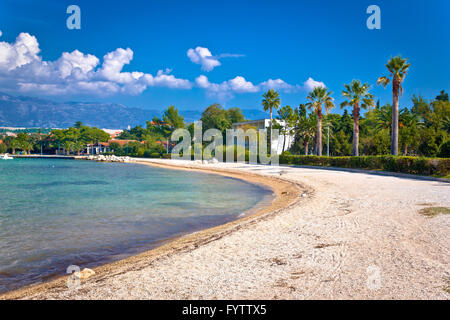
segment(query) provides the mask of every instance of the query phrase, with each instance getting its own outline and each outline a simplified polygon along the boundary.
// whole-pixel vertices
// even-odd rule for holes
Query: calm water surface
[[[273,196],[270,190],[235,179],[202,173],[162,169],[137,164],[99,163],[88,161],[37,159],[15,159],[11,160],[0,160],[0,292],[11,290],[22,286],[47,280],[52,277],[64,274],[68,266],[73,264],[85,268],[117,260],[146,250],[171,237],[225,223],[234,219],[257,204],[271,201]]]

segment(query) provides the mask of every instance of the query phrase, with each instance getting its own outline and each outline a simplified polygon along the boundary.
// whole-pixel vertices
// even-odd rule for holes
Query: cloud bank
[[[27,33],[20,33],[14,43],[0,42],[0,86],[23,92],[34,92],[52,95],[89,94],[101,96],[118,93],[135,95],[141,93],[149,87],[166,87],[176,89],[192,89],[192,84],[189,80],[177,78],[171,74],[171,69],[161,70],[155,75],[137,71],[131,72],[122,72],[124,66],[130,64],[133,58],[133,51],[129,48],[125,49],[119,48],[105,55],[100,65],[100,59],[93,55],[83,53],[77,50],[62,53],[61,57],[55,61],[44,61],[40,55],[39,43],[35,37]]]
[[[0,42],[0,88],[23,93],[33,93],[45,95],[59,95],[63,96],[78,95],[106,96],[115,94],[132,95],[138,95],[150,87],[161,87],[175,89],[191,89],[195,87],[205,90],[207,94],[223,100],[232,98],[236,94],[244,94],[255,93],[273,89],[286,93],[294,93],[302,91],[310,91],[317,86],[326,86],[321,82],[309,78],[301,85],[290,84],[281,79],[269,79],[258,84],[254,84],[240,75],[220,83],[213,83],[204,75],[200,75],[193,81],[175,77],[170,69],[160,70],[153,74],[138,71],[124,72],[123,68],[132,62],[134,52],[129,48],[119,48],[104,55],[101,59],[91,54],[86,54],[78,50],[70,52],[63,52],[56,61],[44,61],[40,54],[39,42],[35,37],[27,33],[20,33],[13,43]],[[214,57],[208,48],[197,47],[196,49],[188,49],[187,54],[191,61],[201,65],[204,71],[210,71],[221,64],[219,58],[242,56],[234,54],[222,54]]]
[[[309,92],[313,90],[313,88],[318,86],[325,87],[325,83],[316,81],[314,79],[310,78],[301,85],[292,85],[281,79],[270,79],[258,84],[254,84],[243,77],[239,76],[221,83],[211,83],[205,75],[201,75],[195,79],[196,86],[206,90],[209,95],[218,97],[218,98],[223,100],[232,98],[236,94],[261,92],[271,89],[286,93]]]

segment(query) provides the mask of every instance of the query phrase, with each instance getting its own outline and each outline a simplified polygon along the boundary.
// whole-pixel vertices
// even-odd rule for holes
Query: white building
[[[254,120],[235,123],[232,124],[232,129],[236,130],[239,129],[247,129],[252,127],[257,130],[262,129],[270,129],[270,119],[261,119],[259,120]],[[280,133],[278,139],[274,139],[272,142],[272,149],[277,150],[277,153],[280,154],[284,151],[288,151],[294,142],[294,135],[284,135]],[[282,120],[273,119],[273,127],[277,123],[284,127],[286,121]]]

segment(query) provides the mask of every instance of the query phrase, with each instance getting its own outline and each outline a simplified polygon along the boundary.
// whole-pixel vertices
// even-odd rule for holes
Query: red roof
[[[111,143],[116,143],[120,145],[120,146],[124,146],[130,143],[135,142],[140,142],[136,140],[120,140],[112,139],[105,143],[100,143],[101,145],[106,146],[110,146]]]
[[[168,126],[168,124],[166,123],[159,123],[152,121],[151,120],[151,125],[156,125],[161,126],[159,125]]]

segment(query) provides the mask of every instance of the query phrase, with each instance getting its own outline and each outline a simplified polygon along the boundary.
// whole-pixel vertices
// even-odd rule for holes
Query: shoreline
[[[117,261],[105,264],[93,268],[96,274],[91,278],[81,283],[100,282],[116,275],[141,269],[161,259],[169,257],[181,252],[188,252],[233,233],[248,225],[254,224],[266,219],[282,210],[290,207],[302,200],[301,195],[305,191],[312,195],[312,190],[299,183],[287,179],[227,169],[200,167],[193,165],[179,164],[149,160],[138,159],[132,163],[175,170],[200,172],[219,175],[234,178],[271,189],[275,196],[272,202],[266,205],[257,204],[245,215],[225,224],[161,240],[157,246],[149,250]],[[69,275],[58,277],[47,282],[30,285],[0,294],[0,300],[26,299],[38,293],[55,293],[69,290],[66,284]]]

